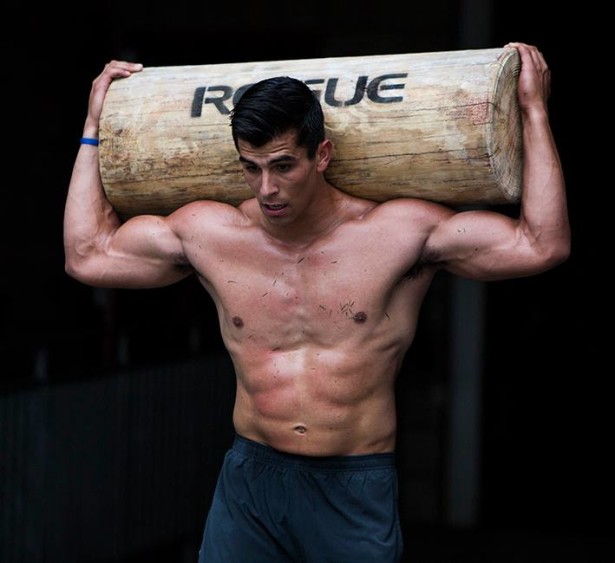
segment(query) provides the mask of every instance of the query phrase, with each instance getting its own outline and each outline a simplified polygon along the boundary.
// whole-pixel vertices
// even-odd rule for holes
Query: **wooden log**
[[[522,142],[517,96],[517,81],[520,63],[517,50],[499,48],[442,52],[167,67],[149,67],[131,77],[113,82],[105,99],[100,126],[100,172],[107,197],[122,217],[145,213],[166,214],[188,202],[199,199],[212,199],[236,205],[252,195],[244,182],[230,130],[229,111],[247,86],[261,79],[278,75],[291,75],[307,82],[322,102],[327,131],[336,149],[326,176],[335,186],[351,194],[379,201],[400,197],[418,197],[453,205],[510,203],[519,201],[521,188]]]

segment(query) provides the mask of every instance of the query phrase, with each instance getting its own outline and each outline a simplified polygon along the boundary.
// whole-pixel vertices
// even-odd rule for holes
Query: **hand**
[[[510,42],[505,47],[517,48],[521,61],[521,70],[518,81],[518,97],[519,103],[522,108],[528,109],[538,104],[546,106],[550,93],[550,70],[546,62],[542,53],[534,46],[523,43],[515,42]]]
[[[126,78],[143,69],[143,65],[139,63],[133,63],[113,60],[106,64],[104,69],[100,75],[93,81],[89,99],[88,113],[83,134],[90,137],[97,137],[98,133],[99,123],[105,96],[112,81],[119,78]]]

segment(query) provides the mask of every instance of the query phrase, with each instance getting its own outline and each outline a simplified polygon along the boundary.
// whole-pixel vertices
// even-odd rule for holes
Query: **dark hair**
[[[319,143],[325,139],[324,116],[320,102],[310,88],[300,80],[285,76],[279,76],[260,81],[250,86],[235,104],[230,116],[233,140],[237,149],[239,138],[257,147],[262,146],[277,136],[293,130],[297,131],[297,145],[306,147],[309,159],[313,158]]]

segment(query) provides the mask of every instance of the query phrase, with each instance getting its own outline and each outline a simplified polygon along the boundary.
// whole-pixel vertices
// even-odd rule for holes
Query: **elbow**
[[[565,262],[569,259],[571,252],[571,234],[569,226],[564,232],[557,240],[554,245],[553,253],[553,261],[556,266]]]
[[[65,258],[64,269],[66,274],[70,277],[82,283],[93,286],[97,285],[95,275],[92,269],[92,261],[86,257],[73,253],[66,253]]]
[[[85,243],[79,240],[64,239],[64,269],[66,274],[70,277],[82,283],[89,285],[95,285],[95,271],[97,267],[99,253],[97,248],[92,244],[88,242]]]
[[[67,259],[65,259],[64,269],[66,274],[70,277],[79,280],[81,279],[80,271],[76,264],[74,260]]]
[[[556,255],[556,265],[566,262],[569,258],[571,253],[571,244],[569,240],[562,244],[561,244]]]
[[[540,253],[540,260],[542,264],[542,269],[547,270],[552,269],[564,263],[569,259],[571,252],[571,244],[570,237],[563,237],[550,245]]]
[[[80,282],[87,283],[87,276],[83,267],[82,262],[73,258],[67,257],[65,258],[65,262],[64,269],[66,274],[70,277]]]
[[[571,230],[568,221],[564,223],[558,224],[551,228],[542,228],[537,232],[530,231],[525,233],[526,235],[525,239],[528,244],[526,249],[529,254],[532,265],[531,269],[540,272],[555,268],[568,260],[571,253]]]

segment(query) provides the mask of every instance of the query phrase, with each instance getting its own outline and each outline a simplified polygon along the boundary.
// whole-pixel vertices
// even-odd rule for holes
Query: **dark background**
[[[28,403],[35,396],[78,389],[85,381],[105,382],[148,369],[224,357],[213,305],[194,279],[160,290],[95,291],[67,277],[63,271],[62,222],[64,200],[87,106],[91,81],[111,58],[124,58],[155,66],[436,51],[500,46],[515,39],[540,46],[552,70],[551,122],[566,174],[573,239],[572,257],[563,265],[538,277],[487,284],[486,297],[480,436],[480,493],[476,516],[470,525],[458,526],[448,518],[446,489],[447,397],[450,390],[448,307],[451,279],[438,279],[426,303],[417,339],[407,363],[417,371],[412,384],[400,381],[401,428],[416,433],[405,392],[432,400],[430,435],[440,452],[420,470],[401,474],[401,480],[426,479],[434,492],[425,511],[402,506],[413,561],[592,561],[613,562],[612,532],[606,518],[612,514],[611,366],[608,355],[612,305],[606,282],[611,239],[605,221],[609,184],[608,159],[598,157],[599,138],[590,131],[610,117],[607,97],[601,90],[600,12],[587,3],[568,6],[545,2],[498,3],[445,0],[356,4],[266,2],[244,5],[182,1],[155,8],[144,2],[96,2],[70,7],[25,4],[4,24],[17,34],[8,51],[8,70],[4,76],[6,137],[4,234],[0,240],[4,264],[0,282],[3,365],[0,376],[0,478],[2,510],[0,558],[7,563],[51,561],[189,561],[204,520],[206,499],[229,435],[227,406],[208,411],[204,433],[218,434],[195,519],[162,538],[153,533],[136,545],[121,536],[129,518],[111,525],[113,538],[92,533],[93,544],[113,543],[112,556],[84,556],[91,548],[83,538],[39,538],[40,525],[30,519],[29,498],[45,511],[44,491],[36,477],[35,461],[18,444],[37,405]],[[86,442],[81,453],[96,467],[100,449]],[[84,550],[61,554],[71,541]],[[55,424],[47,409],[42,425]],[[67,525],[58,527],[69,535],[76,533]],[[78,428],[80,418],[66,422]],[[227,399],[233,392],[221,385]],[[87,388],[79,402],[88,401]]]

